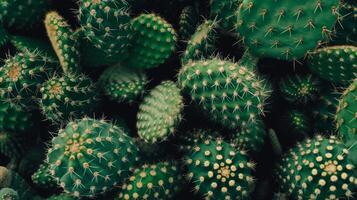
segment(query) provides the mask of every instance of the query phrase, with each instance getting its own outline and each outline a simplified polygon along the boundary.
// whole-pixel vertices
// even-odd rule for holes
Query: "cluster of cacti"
[[[0,200],[160,200],[182,199],[193,200],[211,199],[216,200],[250,199],[263,200],[310,200],[357,199],[357,28],[356,0],[87,0],[67,1],[43,0],[0,0]]]

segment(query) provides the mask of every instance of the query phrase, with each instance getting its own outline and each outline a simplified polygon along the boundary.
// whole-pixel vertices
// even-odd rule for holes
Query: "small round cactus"
[[[296,60],[304,57],[308,51],[314,50],[317,46],[326,41],[330,40],[332,35],[334,26],[339,16],[338,11],[340,0],[304,0],[292,2],[289,0],[243,0],[243,1],[237,13],[238,15],[237,31],[243,39],[242,39],[252,53],[258,57],[264,57],[275,58],[285,60]]]
[[[41,188],[45,188],[47,189],[59,187],[54,177],[50,175],[49,167],[47,163],[42,163],[39,168],[31,177],[32,180],[35,185],[40,187]]]
[[[131,36],[130,21],[130,15],[128,2],[124,0],[95,0],[91,1],[87,0],[82,0],[79,10],[79,15],[80,23],[83,29],[84,34],[95,47],[104,53],[104,55],[110,59],[114,59],[118,62],[122,61],[127,58],[129,45]]]
[[[77,36],[71,28],[65,19],[56,12],[49,12],[46,16],[45,23],[44,21],[48,36],[56,53],[61,65],[64,72],[67,73],[75,73],[79,71],[79,45]]]
[[[19,200],[19,196],[17,191],[16,191],[11,188],[2,188],[0,191],[0,200]]]
[[[159,16],[154,14],[143,14],[133,19],[131,23],[134,34],[132,41],[130,53],[130,56],[127,62],[127,66],[129,66],[143,69],[152,68],[156,67],[163,63],[169,58],[176,48],[176,32],[173,28],[172,25]]]
[[[123,199],[127,200],[132,199],[138,199],[153,200],[157,199],[161,200],[172,199],[177,192],[179,191],[183,183],[183,179],[177,164],[174,162],[161,162],[154,164],[148,165],[146,164],[139,168],[135,169],[133,174],[126,183],[122,187],[122,191],[118,194],[119,199]]]
[[[52,139],[52,146],[48,151],[47,160],[50,172],[55,178],[59,184],[66,192],[78,197],[86,196],[93,197],[98,194],[109,190],[119,184],[120,181],[128,177],[130,172],[138,159],[137,154],[138,150],[131,139],[119,128],[102,120],[97,120],[88,118],[84,118],[68,123],[64,129],[60,129],[58,135]]]
[[[353,46],[333,46],[329,47],[321,48],[309,54],[308,64],[310,69],[317,75],[322,78],[332,82],[338,85],[346,85],[357,76],[357,47]]]
[[[0,98],[0,131],[9,131],[18,133],[30,131],[33,127],[32,114],[28,112],[27,112],[21,107],[11,102],[7,102],[6,100]]]
[[[177,126],[182,118],[181,114],[184,106],[182,97],[180,91],[177,87],[174,82],[170,81],[164,81],[159,85],[154,88],[144,99],[139,108],[139,111],[137,117],[137,127],[139,136],[147,142],[149,143],[153,143],[165,140],[169,136],[174,133]]]
[[[306,199],[312,199],[321,200],[344,199],[353,198],[353,192],[357,187],[357,177],[354,175],[356,168],[348,158],[349,150],[334,136],[332,136],[325,138],[319,135],[312,139],[308,139],[299,144],[284,155],[280,163],[277,168],[277,177],[281,192],[285,192],[293,198],[301,200]]]
[[[312,120],[310,116],[306,113],[302,111],[295,109],[289,109],[284,113],[282,117],[282,121],[285,124],[290,136],[300,138],[311,131],[312,124]]]
[[[295,74],[297,75],[293,75],[283,78],[281,81],[279,85],[280,92],[282,93],[283,98],[285,98],[289,103],[296,104],[305,104],[310,103],[316,100],[319,94],[320,90],[320,80],[311,75],[299,75]]]
[[[54,59],[47,57],[43,56],[37,51],[30,52],[29,50],[25,52],[20,52],[13,56],[5,60],[5,65],[0,68],[0,91],[1,95],[4,95],[4,98],[12,100],[15,103],[27,108],[33,108],[39,95],[40,85],[47,80],[47,79],[52,73],[58,63]]]
[[[202,24],[198,26],[195,32],[191,37],[187,44],[186,50],[184,52],[181,61],[184,64],[186,64],[193,61],[199,60],[210,57],[213,54],[216,40],[216,34],[217,22],[211,20],[207,20],[202,23]]]
[[[91,113],[96,107],[99,98],[97,95],[97,90],[96,85],[92,82],[90,78],[82,74],[80,75],[66,74],[60,77],[56,75],[43,84],[40,90],[42,94],[42,98],[40,100],[40,106],[43,112],[49,120],[56,123],[63,122],[72,118],[77,118]]]
[[[259,152],[262,148],[264,144],[265,140],[266,132],[264,123],[260,120],[255,121],[257,122],[247,124],[242,126],[239,132],[235,133],[234,137],[233,135],[232,137],[232,141],[238,148],[247,150],[248,151]]]
[[[145,89],[145,86],[148,81],[148,79],[146,75],[143,71],[134,69],[130,69],[125,67],[119,66],[114,66],[105,70],[102,74],[99,79],[99,86],[102,92],[107,96],[113,101],[118,102],[132,102],[142,95]]]
[[[194,7],[190,6],[186,6],[182,11],[179,17],[179,29],[178,31],[180,39],[186,40],[190,38],[193,33],[195,32],[197,25],[199,21],[199,17],[197,12]]]
[[[214,58],[215,59],[205,60],[189,63],[182,68],[178,76],[179,83],[182,89],[189,94],[194,101],[204,110],[208,113],[211,118],[229,128],[235,129],[242,125],[256,121],[260,114],[263,114],[265,102],[270,93],[270,90],[263,79],[260,79],[254,71],[249,66],[241,65],[225,60]]]
[[[241,150],[237,150],[234,145],[227,143],[221,139],[207,139],[193,148],[193,153],[186,161],[188,168],[188,177],[191,178],[195,186],[195,190],[206,197],[206,199],[247,199],[254,187],[254,180],[251,174],[254,167],[253,163],[249,162],[245,152]]]

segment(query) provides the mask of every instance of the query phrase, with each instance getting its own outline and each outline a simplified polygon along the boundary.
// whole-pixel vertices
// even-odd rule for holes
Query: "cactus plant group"
[[[38,0],[0,0],[0,200],[172,200],[234,200],[330,200],[335,199],[348,200],[357,199],[357,55],[356,0],[82,0],[72,1]]]

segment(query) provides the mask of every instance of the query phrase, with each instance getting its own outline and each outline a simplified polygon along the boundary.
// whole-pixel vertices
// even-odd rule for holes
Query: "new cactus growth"
[[[137,127],[139,136],[147,142],[149,143],[153,143],[165,140],[169,136],[175,132],[176,127],[182,118],[181,113],[183,109],[183,99],[180,93],[180,91],[177,87],[174,82],[170,81],[164,81],[159,85],[154,88],[144,99],[139,108],[139,111],[137,115]]]
[[[65,19],[56,12],[51,12],[46,15],[45,24],[48,36],[60,62],[62,68],[65,73],[75,73],[79,71],[79,45],[77,36],[68,24]]]
[[[357,179],[354,174],[355,167],[348,158],[349,151],[334,135],[327,138],[318,135],[312,139],[308,139],[299,144],[284,155],[280,163],[277,168],[277,177],[280,187],[280,191],[286,193],[291,197],[298,199],[314,199],[318,200],[333,199],[344,199],[353,198],[353,192],[357,187]]]
[[[193,33],[195,32],[196,28],[197,25],[199,21],[199,17],[197,12],[194,7],[190,6],[186,6],[182,11],[179,17],[179,29],[178,31],[180,39],[186,40],[190,38]]]
[[[109,190],[119,184],[124,178],[128,177],[132,167],[134,166],[137,160],[137,153],[138,151],[133,142],[121,129],[103,120],[98,120],[87,118],[74,121],[67,124],[66,128],[59,130],[58,136],[52,138],[52,147],[48,150],[47,161],[49,165],[51,175],[55,177],[60,186],[67,192],[77,197],[84,196],[93,197],[98,194]]]
[[[218,20],[221,27],[227,31],[234,31],[237,20],[237,15],[236,13],[238,9],[241,2],[241,0],[210,0],[210,17]]]
[[[146,74],[140,70],[127,68],[122,66],[115,65],[115,66],[109,68],[105,70],[102,74],[99,79],[99,86],[102,92],[113,101],[120,102],[132,102],[142,95],[145,89],[145,86],[148,81]]]
[[[19,196],[17,191],[16,191],[11,188],[2,188],[0,191],[0,200],[19,200]]]
[[[243,38],[244,43],[248,46],[250,51],[257,57],[267,57],[285,60],[296,60],[304,57],[307,52],[315,49],[320,44],[331,39],[334,26],[339,16],[338,12],[340,0],[307,0],[297,1],[293,3],[288,0],[243,0],[242,5],[239,7],[237,28],[238,32]]]
[[[304,136],[311,131],[312,123],[311,117],[306,114],[306,113],[296,109],[292,109],[287,111],[286,112],[283,116],[283,121],[287,128],[288,134],[294,137],[300,138]]]
[[[214,53],[215,42],[216,38],[215,39],[217,24],[217,22],[209,20],[207,20],[197,27],[197,29],[193,35],[191,37],[187,44],[186,50],[184,52],[181,61],[184,65],[192,61],[199,60],[203,58],[206,58],[210,56]]]
[[[296,74],[283,78],[281,81],[279,85],[280,92],[282,93],[283,98],[285,98],[289,103],[296,104],[306,104],[312,102],[316,100],[319,94],[320,90],[320,80],[315,77],[309,74],[310,75],[300,75]]]
[[[21,158],[25,153],[26,149],[24,138],[15,133],[7,132],[2,131],[1,133],[0,131],[0,154],[1,154],[9,158],[17,160]]]
[[[43,112],[50,121],[57,122],[63,122],[72,118],[77,118],[91,113],[96,107],[97,103],[99,99],[97,93],[96,85],[92,82],[90,78],[83,74],[79,75],[66,74],[62,77],[54,76],[46,82],[45,82],[41,88],[42,97],[40,101],[40,106]]]
[[[133,19],[131,23],[134,34],[132,41],[129,59],[127,61],[127,65],[133,67],[144,69],[157,67],[158,65],[162,64],[172,55],[176,48],[176,43],[177,37],[176,32],[172,26],[172,25],[159,16],[155,14],[143,14]]]
[[[192,180],[195,185],[195,190],[206,197],[206,199],[244,199],[248,198],[254,186],[254,181],[251,173],[254,168],[254,164],[248,161],[247,155],[244,151],[236,149],[234,145],[227,143],[221,139],[214,139],[210,140],[205,140],[193,148],[193,153],[186,161],[188,169],[188,177]]]
[[[9,131],[19,133],[23,132],[30,131],[33,126],[32,116],[31,113],[27,112],[21,107],[11,102],[7,102],[6,100],[0,98],[0,131]]]
[[[357,76],[357,47],[353,46],[330,46],[332,47],[327,47],[319,49],[309,54],[309,60],[308,58],[309,67],[315,74],[322,78],[332,82],[338,85],[346,85]]]
[[[104,52],[106,56],[110,59],[116,59],[117,62],[122,61],[127,58],[128,54],[128,48],[130,41],[131,36],[130,31],[130,19],[129,6],[126,0],[106,0],[94,1],[82,0],[79,10],[79,16],[80,22],[84,32],[84,34],[95,47]]]
[[[37,51],[28,51],[24,52],[21,52],[5,60],[5,64],[0,70],[0,93],[6,98],[11,100],[16,103],[21,105],[27,108],[31,108],[35,104],[34,100],[39,96],[39,91],[41,84],[47,80],[47,79],[52,73],[54,69],[57,64],[57,62],[51,58],[43,56]]]
[[[18,29],[29,29],[37,25],[44,18],[46,11],[51,8],[51,1],[45,0],[34,1],[22,0],[5,0],[0,5],[0,17],[2,21],[6,27],[10,27]]]
[[[47,163],[42,163],[39,168],[31,177],[33,183],[38,186],[42,188],[46,188],[46,189],[58,187],[57,183],[54,177],[50,175],[49,167]]]
[[[260,114],[263,114],[265,102],[270,92],[264,81],[259,78],[250,67],[230,62],[230,61],[214,58],[210,60],[205,60],[189,63],[182,68],[178,76],[180,87],[186,92],[191,95],[191,98],[204,110],[208,113],[211,118],[225,126],[231,128],[237,128],[242,125],[256,121]]]
[[[259,152],[262,148],[264,144],[265,140],[266,132],[264,123],[260,120],[258,120],[254,123],[250,123],[242,126],[240,131],[234,134],[236,135],[232,136],[232,141],[238,148],[248,150],[248,151]]]
[[[122,187],[122,191],[118,194],[119,199],[123,199],[127,200],[132,199],[138,199],[153,200],[157,199],[161,200],[172,199],[176,193],[180,190],[183,183],[183,179],[178,166],[176,162],[161,162],[154,164],[148,165],[146,164],[139,168],[135,169],[133,174],[126,183]]]

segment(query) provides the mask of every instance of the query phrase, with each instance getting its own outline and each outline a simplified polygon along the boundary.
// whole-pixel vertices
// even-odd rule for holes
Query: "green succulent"
[[[198,23],[199,22],[199,18],[198,14],[196,10],[193,6],[186,6],[182,11],[179,17],[179,28],[178,33],[180,37],[180,39],[187,40],[188,40],[195,31]]]
[[[239,8],[239,4],[243,1],[239,0],[210,0],[210,16],[212,19],[216,19],[219,21],[220,27],[226,30],[227,31],[234,31],[236,23],[237,23],[237,15],[236,13]]]
[[[11,188],[2,188],[0,191],[0,200],[19,200],[19,196],[17,191],[16,191]]]
[[[34,174],[32,174],[31,178],[33,183],[37,186],[41,188],[49,189],[58,187],[58,185],[55,179],[50,173],[49,166],[47,163],[44,163],[40,165],[40,166]]]

